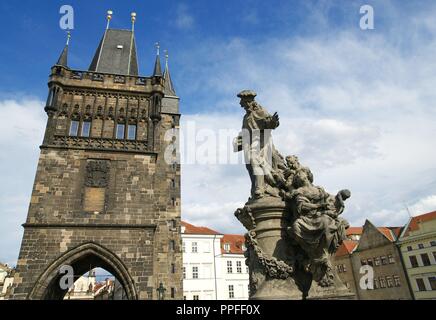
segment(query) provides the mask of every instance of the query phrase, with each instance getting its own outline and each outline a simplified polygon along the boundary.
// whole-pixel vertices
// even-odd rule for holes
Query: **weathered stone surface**
[[[244,90],[237,95],[241,100],[240,104],[246,112],[241,132],[234,142],[234,150],[244,152],[248,172],[252,182],[251,195],[244,207],[236,210],[235,215],[248,231],[246,235],[247,257],[246,262],[250,270],[250,299],[316,299],[349,298],[354,296],[341,282],[331,262],[332,256],[345,238],[345,230],[350,225],[339,216],[345,209],[344,201],[351,196],[349,190],[340,190],[335,197],[327,193],[323,188],[313,185],[313,176],[309,168],[302,166],[296,156],[283,157],[273,146],[271,131],[279,127],[279,118],[276,112],[271,116],[261,105],[254,100],[256,93],[251,90]]]
[[[156,289],[162,281],[169,294],[174,287],[175,299],[182,299],[182,260],[180,228],[172,229],[173,221],[180,226],[180,166],[166,163],[164,153],[168,143],[164,138],[165,132],[174,127],[174,121],[179,122],[178,106],[171,109],[173,113],[162,113],[160,107],[163,91],[164,81],[162,77],[123,76],[123,82],[115,75],[101,74],[96,78],[94,72],[72,70],[64,66],[54,66],[49,81],[50,98],[46,107],[48,120],[39,160],[15,276],[14,299],[61,299],[65,291],[59,289],[59,268],[64,264],[72,265],[76,275],[82,274],[92,267],[103,267],[120,279],[129,299],[157,299]],[[136,129],[136,139],[116,138],[116,124],[135,125]],[[81,136],[81,129],[86,121],[91,121],[90,137]],[[79,121],[77,137],[69,132],[72,121]],[[169,250],[170,240],[175,242],[175,250]],[[171,271],[171,264],[175,264],[175,272]],[[165,298],[172,299],[168,293]]]

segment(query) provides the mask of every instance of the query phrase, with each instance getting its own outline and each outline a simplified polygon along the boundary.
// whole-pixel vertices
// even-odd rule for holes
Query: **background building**
[[[351,251],[352,270],[354,275],[354,281],[357,298],[362,300],[389,299],[412,299],[411,292],[401,259],[400,253],[396,245],[396,241],[402,228],[396,227],[375,227],[370,221],[366,220],[357,244]],[[364,289],[360,287],[359,282],[363,274],[360,274],[360,268],[364,265],[368,265],[373,267],[374,275],[374,284],[373,289]],[[349,238],[357,237],[358,229],[350,230]]]
[[[415,299],[436,299],[436,211],[428,213],[411,218],[405,227],[399,238],[398,244],[402,254],[404,263],[413,293]]]
[[[185,299],[192,300],[213,300],[248,299],[248,269],[245,264],[244,249],[244,237],[240,235],[226,235],[205,227],[201,227],[195,226],[186,222],[182,222],[183,279],[183,294]]]

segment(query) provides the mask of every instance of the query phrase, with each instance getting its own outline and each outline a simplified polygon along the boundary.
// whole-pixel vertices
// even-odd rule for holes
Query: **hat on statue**
[[[254,100],[255,96],[257,95],[255,91],[251,90],[244,90],[237,94],[237,98],[238,97],[242,99],[249,100]]]

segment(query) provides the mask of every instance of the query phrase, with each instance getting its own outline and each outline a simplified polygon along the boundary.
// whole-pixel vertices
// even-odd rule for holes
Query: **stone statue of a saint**
[[[259,104],[255,100],[256,93],[251,90],[243,90],[237,95],[240,99],[240,105],[245,109],[246,113],[243,119],[241,134],[235,140],[235,151],[243,151],[247,170],[252,181],[251,196],[254,199],[263,197],[268,188],[266,184],[266,179],[272,180],[272,170],[278,164],[274,152],[275,151],[272,140],[271,131],[279,126],[279,118],[276,112],[272,116]]]
[[[246,262],[250,269],[250,299],[295,299],[300,293],[302,298],[312,295],[315,299],[334,296],[350,297],[349,290],[339,281],[331,262],[332,256],[345,238],[348,222],[340,217],[345,207],[344,201],[350,197],[350,191],[343,189],[333,196],[320,187],[313,184],[313,175],[310,169],[301,165],[297,156],[293,155],[283,157],[274,146],[271,132],[279,126],[279,118],[276,112],[272,115],[255,100],[256,94],[253,90],[243,90],[237,95],[240,99],[240,104],[245,110],[241,132],[234,142],[234,151],[243,151],[246,165],[252,184],[250,197],[244,207],[236,210],[235,215],[248,231],[246,235]]]

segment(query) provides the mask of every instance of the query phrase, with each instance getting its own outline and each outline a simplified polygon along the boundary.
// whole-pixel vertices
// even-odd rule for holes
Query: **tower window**
[[[81,136],[84,137],[88,137],[90,136],[91,122],[89,121],[84,121],[82,124]]]
[[[124,139],[125,124],[117,124],[116,133],[116,139]]]
[[[70,129],[69,134],[71,136],[77,136],[78,134],[79,122],[80,121],[72,120],[70,125]]]
[[[131,140],[135,140],[136,138],[136,125],[128,125],[127,139]]]

